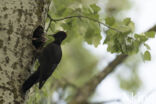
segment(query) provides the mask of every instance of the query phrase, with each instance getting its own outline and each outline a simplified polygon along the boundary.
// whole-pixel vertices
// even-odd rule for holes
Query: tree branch
[[[122,31],[120,31],[115,28],[111,27],[108,25],[102,22],[87,16],[77,15],[79,16],[68,16],[63,18],[55,19],[53,19],[48,13],[48,17],[50,20],[50,22],[48,27],[50,27],[52,21],[54,21],[55,22],[64,20],[72,18],[84,18],[98,23],[105,26],[106,27],[115,31],[120,32]]]
[[[87,83],[79,89],[79,93],[78,91],[77,93],[73,99],[69,104],[74,104],[72,103],[77,104],[87,104],[87,101],[86,101],[89,97],[94,91],[99,83],[112,72],[114,71],[116,67],[120,64],[126,59],[128,55],[121,55],[117,56],[105,69],[104,67],[104,70],[95,76]]]

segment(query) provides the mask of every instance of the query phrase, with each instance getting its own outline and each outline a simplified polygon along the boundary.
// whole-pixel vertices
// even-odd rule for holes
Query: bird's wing
[[[40,73],[39,84],[39,88],[40,90],[46,81],[52,74],[57,66],[57,64],[53,64],[51,68],[46,67],[49,69],[44,69],[43,68]],[[48,70],[46,71],[42,71],[43,70]],[[42,68],[42,67],[41,66],[41,68]]]

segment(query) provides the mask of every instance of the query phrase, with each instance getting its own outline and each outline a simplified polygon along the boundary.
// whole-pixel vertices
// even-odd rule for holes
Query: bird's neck
[[[62,42],[61,40],[57,39],[55,39],[53,43],[60,45]]]

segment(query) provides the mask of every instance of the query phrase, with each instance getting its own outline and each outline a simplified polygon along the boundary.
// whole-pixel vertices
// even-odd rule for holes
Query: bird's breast
[[[51,44],[46,47],[45,48],[43,51],[39,60],[41,64],[42,62],[45,63],[54,64],[58,64],[60,62],[62,55],[62,51],[60,46],[55,44]]]

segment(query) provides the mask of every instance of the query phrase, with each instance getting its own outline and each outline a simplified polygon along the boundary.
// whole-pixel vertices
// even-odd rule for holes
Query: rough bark
[[[44,0],[0,0],[0,52],[0,104],[23,104],[25,101],[25,95],[21,94],[21,86],[26,78],[29,76],[30,72],[30,68],[32,64],[33,56],[33,47],[31,43],[31,39],[33,30],[39,25],[40,25],[44,26],[46,13],[47,13],[47,9],[48,5],[47,6],[48,1]]]

